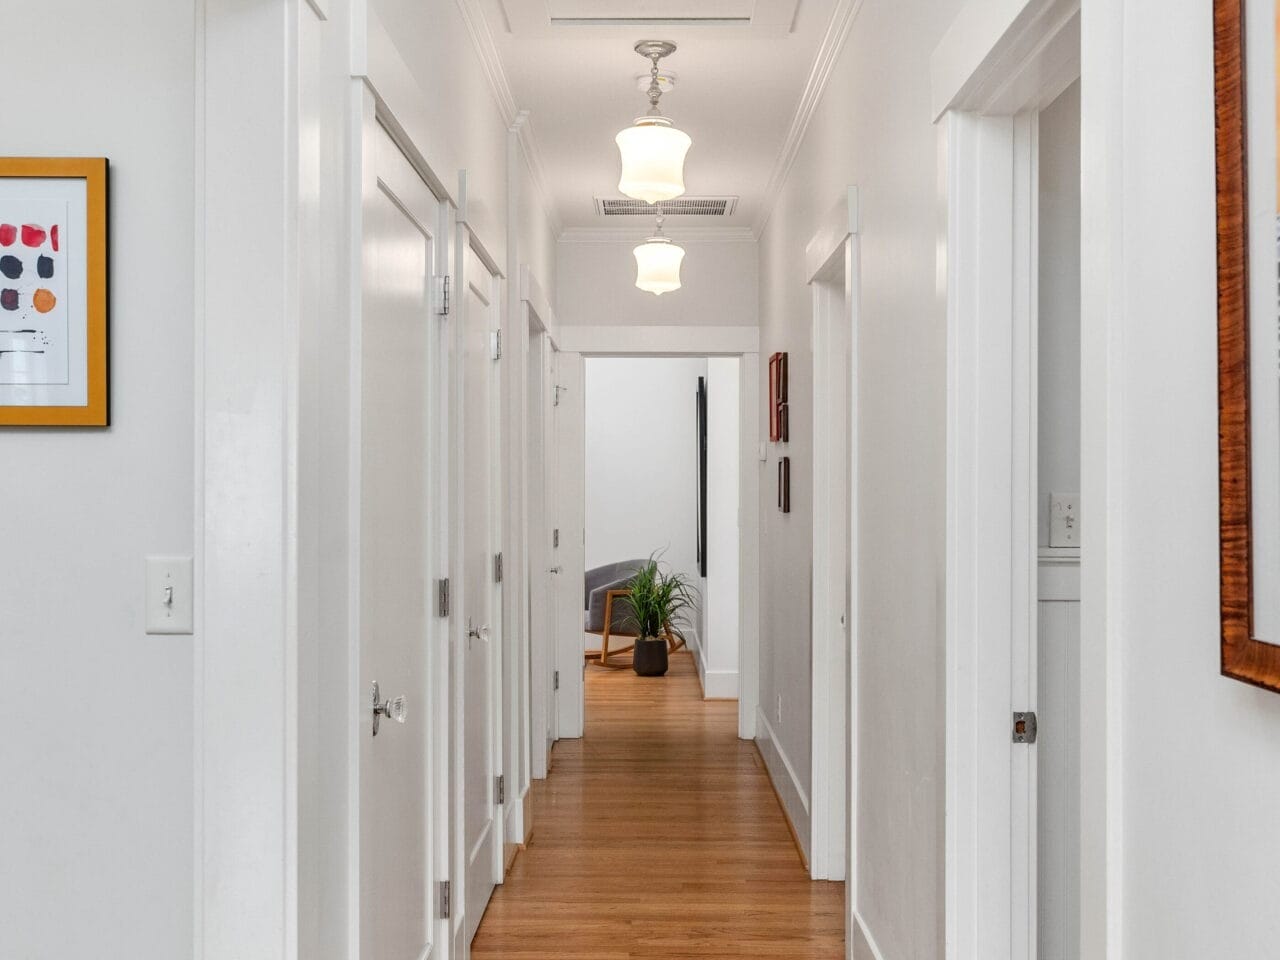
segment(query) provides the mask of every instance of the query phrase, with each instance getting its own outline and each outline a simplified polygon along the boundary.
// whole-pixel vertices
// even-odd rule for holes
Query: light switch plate
[[[147,557],[146,562],[146,588],[144,604],[146,633],[150,635],[180,635],[193,633],[193,563],[191,557]]]
[[[1050,522],[1049,547],[1079,547],[1081,542],[1080,537],[1081,526],[1078,493],[1050,493]]]

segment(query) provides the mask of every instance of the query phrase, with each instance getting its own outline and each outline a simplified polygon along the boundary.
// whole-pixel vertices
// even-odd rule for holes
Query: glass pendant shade
[[[658,295],[681,288],[680,271],[685,252],[683,248],[663,236],[656,236],[635,247],[633,251],[637,265],[636,286],[640,289]]]
[[[662,117],[647,116],[638,119],[635,124],[621,131],[615,139],[621,154],[622,170],[619,186],[620,192],[627,196],[653,205],[679,196],[685,192],[683,173],[684,158],[691,145],[691,138]]]

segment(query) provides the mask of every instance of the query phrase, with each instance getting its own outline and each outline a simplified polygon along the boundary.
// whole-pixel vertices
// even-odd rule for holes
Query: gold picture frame
[[[104,158],[22,158],[0,158],[0,426],[104,427],[109,425],[108,364],[108,160]],[[51,224],[22,214],[39,208],[66,211],[65,222],[50,216]],[[69,295],[59,298],[50,288],[56,284]]]

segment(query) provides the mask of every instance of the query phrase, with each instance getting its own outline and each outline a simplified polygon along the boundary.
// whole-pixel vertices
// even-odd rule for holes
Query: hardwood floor
[[[473,960],[630,960],[634,958],[797,958],[833,960],[844,957],[843,884],[809,881],[754,744],[737,740],[737,703],[702,701],[692,657],[685,650],[674,655],[666,678],[638,678],[632,671],[587,667],[587,735],[580,741],[562,741],[555,749],[550,779],[535,784],[533,837],[492,899],[472,946]]]

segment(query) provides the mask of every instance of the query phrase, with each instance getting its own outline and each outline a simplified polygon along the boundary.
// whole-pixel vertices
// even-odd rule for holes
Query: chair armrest
[[[617,591],[628,592],[631,576],[621,579],[616,579],[609,583],[598,585],[589,593],[585,622],[585,630],[599,632],[604,629],[608,596],[611,591]]]
[[[634,611],[629,599],[631,592],[629,586],[624,589],[608,589],[606,600],[606,609],[604,622],[608,624],[608,630],[611,635],[631,636],[638,632],[638,625],[635,620]]]

